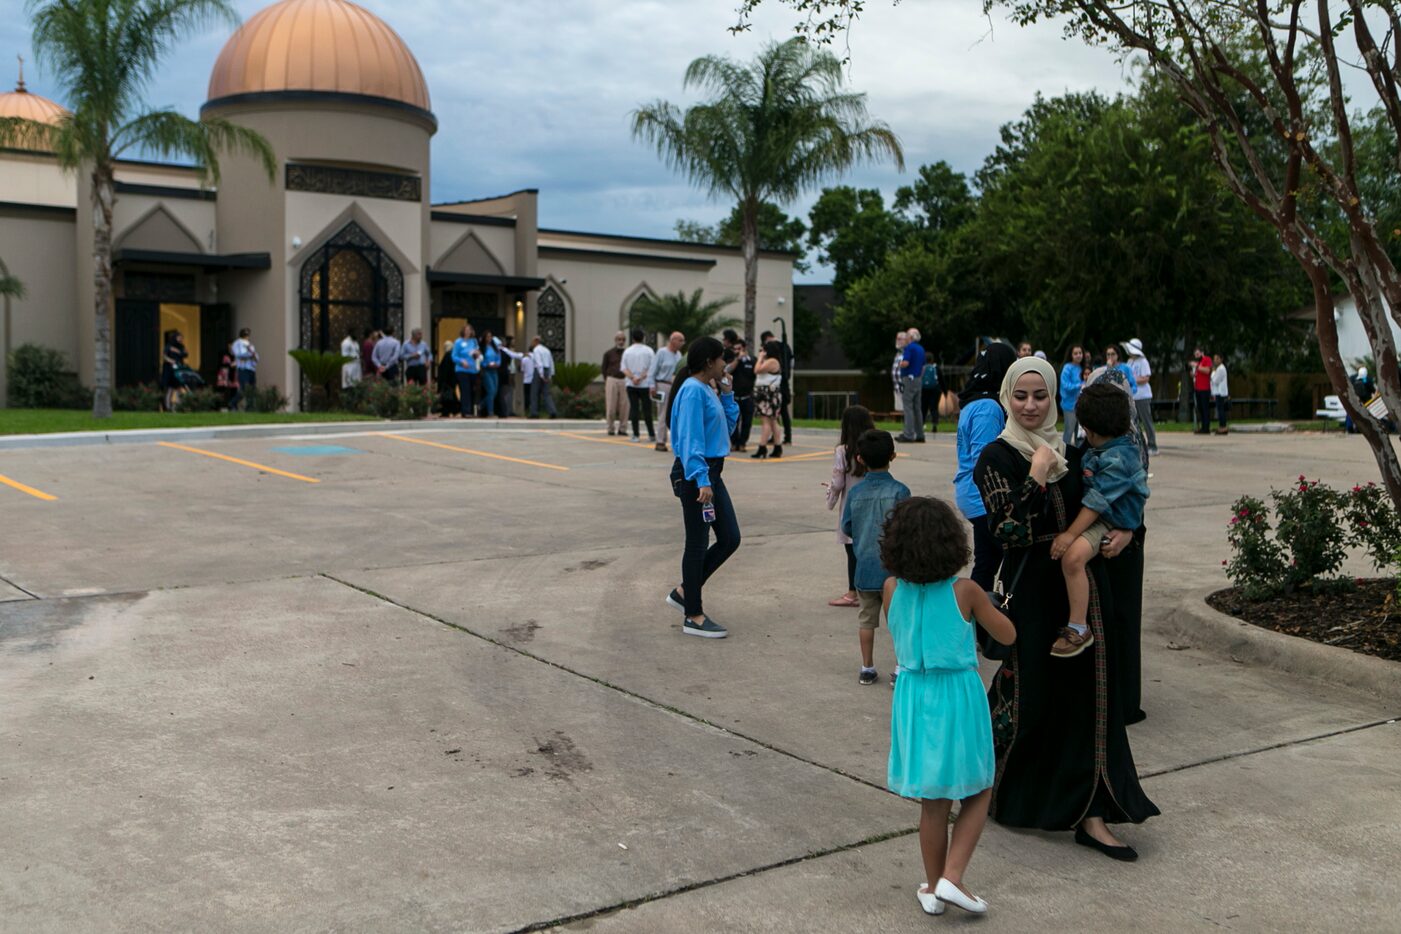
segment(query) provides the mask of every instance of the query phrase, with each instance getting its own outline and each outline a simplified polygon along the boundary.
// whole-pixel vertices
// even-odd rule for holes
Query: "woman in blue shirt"
[[[460,412],[462,418],[474,417],[474,407],[475,391],[479,378],[479,363],[481,356],[478,342],[475,338],[473,327],[467,323],[461,330],[459,338],[454,342],[451,352],[460,398]]]
[[[495,416],[495,405],[498,389],[502,355],[491,330],[485,329],[480,344],[482,351],[481,368],[482,390],[481,414],[485,417]]]
[[[705,337],[695,341],[689,349],[685,370],[676,374],[668,415],[675,458],[671,472],[672,489],[681,502],[685,531],[685,546],[682,559],[682,585],[669,593],[666,603],[684,612],[683,633],[708,638],[724,638],[728,631],[705,615],[702,602],[702,586],[739,547],[740,531],[734,509],[721,476],[739,411],[725,367],[723,344],[714,338]],[[715,543],[710,543],[710,530],[715,532]]]
[[[1075,406],[1083,384],[1083,369],[1085,354],[1083,347],[1078,344],[1071,348],[1061,372],[1059,382],[1059,401],[1064,420],[1063,441],[1068,445],[1074,443],[1078,428],[1075,417]]]
[[[1002,550],[985,521],[986,511],[981,494],[973,481],[973,472],[983,448],[997,438],[1005,426],[1006,414],[998,400],[1004,375],[1017,358],[1015,350],[1008,344],[997,342],[989,345],[978,358],[968,382],[959,397],[961,406],[956,436],[957,470],[954,482],[957,506],[973,527],[973,566],[969,577],[986,590],[991,590],[1002,558]]]

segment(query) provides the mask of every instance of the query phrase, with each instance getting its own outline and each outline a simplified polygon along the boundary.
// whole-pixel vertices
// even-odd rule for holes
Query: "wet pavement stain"
[[[501,633],[512,642],[525,643],[532,641],[535,634],[541,627],[535,620],[531,619],[505,628]]]
[[[537,748],[534,754],[544,757],[547,764],[543,771],[544,776],[555,780],[570,781],[574,774],[591,771],[593,767],[591,762],[575,745],[571,738],[563,732],[556,730],[551,733],[549,739],[542,742],[537,739]]]
[[[564,568],[565,573],[570,573],[581,570],[586,571],[596,570],[607,566],[615,561],[615,558],[608,558],[604,559],[587,559],[574,566]]]
[[[66,634],[80,629],[86,622],[113,610],[119,611],[145,597],[145,593],[129,593],[102,597],[17,601],[0,603],[0,656],[28,654],[55,650]]]

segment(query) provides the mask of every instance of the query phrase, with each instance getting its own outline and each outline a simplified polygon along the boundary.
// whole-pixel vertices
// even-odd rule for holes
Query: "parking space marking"
[[[157,445],[206,456],[295,480],[313,484],[321,483],[319,479],[312,478],[249,461],[197,448],[170,442],[156,442]]]
[[[55,501],[59,498],[9,478],[0,474],[0,483],[36,498],[45,501]]]
[[[582,434],[566,431],[559,431],[554,433],[563,437],[596,443],[615,444],[625,445],[631,448],[642,449],[640,444],[624,440],[618,440],[602,437],[592,437]]]
[[[426,440],[389,433],[376,433],[377,436],[400,441],[434,447],[456,452],[530,466],[564,472],[568,472],[570,467],[551,464],[454,446]]]

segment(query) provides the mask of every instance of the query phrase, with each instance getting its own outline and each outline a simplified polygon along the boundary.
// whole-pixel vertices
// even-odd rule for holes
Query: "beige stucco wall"
[[[118,195],[113,214],[113,249],[121,247],[126,236],[142,223],[154,209],[163,209],[194,239],[196,246],[187,246],[180,243],[178,238],[172,239],[167,248],[174,251],[218,252],[216,235],[217,221],[216,203],[211,201],[129,194]]]
[[[76,370],[78,362],[77,289],[73,271],[75,267],[74,218],[57,214],[20,216],[0,214],[0,258],[7,273],[21,280],[27,292],[24,299],[0,299],[0,343],[5,339],[4,306],[8,305],[8,344],[0,347],[0,405],[6,404],[7,375],[5,357],[8,351],[24,343],[35,343],[62,351]]]
[[[427,252],[425,262],[437,268],[441,258],[469,233],[473,234],[500,264],[507,275],[515,275],[516,264],[514,228],[493,225],[489,226],[442,221],[432,221],[430,228],[430,248]]]
[[[53,155],[32,154],[7,151],[0,154],[0,202],[75,207],[77,202],[77,175],[62,171]]]

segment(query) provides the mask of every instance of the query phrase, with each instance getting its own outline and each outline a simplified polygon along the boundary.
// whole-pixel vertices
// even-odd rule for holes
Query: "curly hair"
[[[1132,428],[1130,409],[1131,403],[1130,398],[1124,390],[1107,382],[1097,382],[1085,387],[1081,392],[1075,406],[1075,413],[1079,424],[1087,430],[1108,438],[1114,438],[1127,434]]]
[[[932,583],[954,577],[968,563],[971,553],[964,521],[946,501],[932,497],[912,497],[897,504],[886,519],[880,543],[880,553],[883,566],[896,577],[914,583]]]

